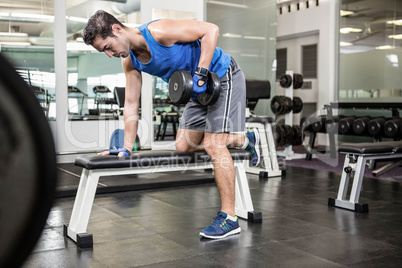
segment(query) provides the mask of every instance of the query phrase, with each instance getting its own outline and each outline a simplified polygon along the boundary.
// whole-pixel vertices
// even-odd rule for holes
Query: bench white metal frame
[[[213,165],[211,161],[203,162],[170,165],[136,167],[97,169],[89,169],[83,168],[76,197],[75,200],[70,221],[68,226],[64,225],[64,235],[76,242],[79,247],[84,248],[93,246],[93,238],[92,234],[87,234],[87,228],[99,179],[102,176],[137,174],[141,174],[161,172],[207,169],[212,169]],[[255,212],[251,197],[245,169],[248,164],[249,160],[238,160],[234,159],[234,163],[236,171],[235,198],[235,212],[237,216],[252,222],[262,222],[262,212]]]
[[[246,128],[249,129],[255,128],[258,130],[260,138],[261,154],[261,158],[262,162],[256,167],[249,164],[246,168],[246,173],[257,174],[261,177],[275,177],[282,176],[282,171],[279,167],[277,156],[276,147],[272,128],[272,124],[268,122],[246,122]]]
[[[368,204],[359,204],[360,192],[361,192],[364,174],[367,165],[367,161],[373,160],[394,159],[398,158],[402,158],[402,154],[397,154],[393,152],[387,152],[389,153],[371,154],[366,154],[346,153],[345,161],[343,165],[341,180],[339,185],[338,194],[336,199],[332,198],[328,198],[328,205],[333,207],[337,207],[352,210],[358,212],[365,213],[369,211]],[[354,173],[352,187],[349,194],[349,186],[350,178],[353,171]]]

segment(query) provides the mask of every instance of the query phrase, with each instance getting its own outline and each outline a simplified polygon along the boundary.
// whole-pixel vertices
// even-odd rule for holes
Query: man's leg
[[[231,216],[235,217],[235,180],[236,176],[235,169],[232,158],[226,146],[230,145],[238,147],[244,145],[245,135],[243,134],[213,133],[206,133],[199,131],[184,129],[179,129],[176,140],[176,149],[179,151],[186,151],[190,152],[194,151],[205,150],[211,157],[213,163],[216,182],[221,199],[221,211],[222,211]]]
[[[225,133],[214,134],[212,133],[205,133],[204,140],[204,147],[206,151],[211,157],[214,166],[214,170],[215,178],[221,199],[221,211],[235,218],[235,180],[236,176],[235,169],[232,158],[227,148],[227,145],[229,134]]]
[[[218,239],[226,237],[235,234],[240,233],[241,230],[238,219],[235,215],[235,191],[236,173],[232,157],[227,147],[230,135],[227,133],[205,133],[203,141],[203,146],[206,151],[211,157],[213,163],[216,183],[217,185],[221,200],[221,208],[211,225],[200,232],[200,235],[207,238]]]
[[[176,137],[175,145],[177,151],[190,152],[204,150],[203,144],[204,132],[195,130],[179,128]]]

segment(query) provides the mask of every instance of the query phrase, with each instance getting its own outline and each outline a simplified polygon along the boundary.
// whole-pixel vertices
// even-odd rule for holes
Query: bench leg
[[[348,156],[346,156],[345,159],[342,171],[342,174],[339,188],[338,193],[337,199],[340,200],[345,200],[348,192],[350,177],[350,173],[345,172],[345,168],[349,166],[350,160]]]
[[[93,247],[93,242],[92,235],[85,232],[87,228],[92,207],[99,179],[99,175],[90,170],[83,169],[81,176],[79,185],[70,220],[69,225],[64,227],[64,235],[69,237],[76,242],[78,246],[83,248],[88,247]]]
[[[349,167],[350,165],[349,155],[346,155],[344,163],[337,199],[328,198],[328,205],[342,208],[364,213],[368,211],[368,204],[360,204],[358,203],[360,195],[362,184],[366,163],[366,159],[362,156],[358,156],[357,161],[355,168],[355,173],[353,178],[352,187],[348,201],[347,196],[348,191],[351,172],[346,173],[345,168]]]
[[[255,212],[253,206],[250,191],[248,184],[246,173],[243,165],[248,165],[244,161],[241,163],[235,163],[236,173],[235,196],[235,212],[238,217],[246,219],[252,222],[262,222],[262,212]]]
[[[280,170],[277,158],[276,148],[274,139],[273,135],[272,126],[270,123],[247,123],[245,127],[249,129],[251,128],[255,128],[259,131],[261,150],[261,163],[263,166],[263,168],[259,167],[255,167],[251,165],[246,166],[246,172],[254,174],[258,174],[261,177],[277,177],[282,175],[282,170]]]
[[[276,151],[276,147],[271,123],[266,123],[265,126],[265,130],[268,148],[268,151],[269,157],[271,161],[271,171],[272,175],[268,174],[268,177],[282,176],[282,170],[280,170]]]

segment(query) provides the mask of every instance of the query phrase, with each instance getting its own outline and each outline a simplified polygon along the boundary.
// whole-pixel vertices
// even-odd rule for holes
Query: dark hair
[[[99,10],[89,19],[87,24],[83,31],[82,37],[84,41],[87,45],[92,45],[96,37],[99,37],[103,39],[107,37],[113,37],[114,35],[112,31],[112,25],[117,24],[124,28],[126,27],[120,22],[112,15],[103,10]]]

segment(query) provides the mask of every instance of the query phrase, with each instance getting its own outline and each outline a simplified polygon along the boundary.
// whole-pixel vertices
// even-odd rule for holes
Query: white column
[[[204,21],[205,19],[205,5],[204,0],[194,0],[190,1],[186,0],[155,0],[151,1],[147,0],[141,0],[141,23],[146,23],[153,20],[153,13],[154,9],[159,9],[188,12],[194,13],[197,20]],[[143,133],[145,142],[141,145],[149,148],[149,146],[153,147],[153,111],[152,80],[152,76],[147,74],[143,73],[142,79],[143,85],[142,84],[141,101],[141,124],[146,124],[142,126],[149,126],[147,133]]]
[[[56,152],[66,151],[65,144],[66,144],[65,127],[65,120],[68,115],[68,108],[67,75],[67,61],[66,38],[66,4],[65,0],[54,1],[54,62],[56,81],[56,86],[55,90],[56,94]]]

